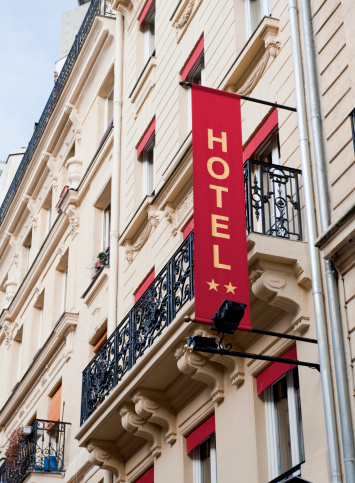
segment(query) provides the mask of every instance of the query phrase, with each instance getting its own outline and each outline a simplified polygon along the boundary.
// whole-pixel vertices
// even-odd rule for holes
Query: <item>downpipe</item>
[[[310,157],[305,103],[304,82],[302,68],[296,0],[288,0],[288,4],[293,62],[299,139],[302,174],[304,186],[305,207],[308,238],[308,244],[312,281],[312,291],[318,343],[319,358],[324,411],[331,483],[341,483],[341,473],[335,411],[332,389],[332,383],[325,316],[320,266],[317,249],[314,245],[316,237],[316,224],[310,162]]]
[[[330,323],[333,346],[333,352],[340,420],[345,478],[347,483],[355,483],[355,454],[353,429],[351,413],[349,389],[347,377],[347,370],[342,322],[341,321],[339,296],[335,271],[332,261],[324,260]],[[309,0],[300,0],[302,19],[308,89],[311,119],[311,123],[318,196],[319,213],[322,233],[331,225],[326,159],[324,152],[324,140],[321,122],[319,92],[313,35],[311,11]]]
[[[116,15],[115,50],[116,54],[115,58],[114,75],[114,103],[113,107],[114,123],[114,132],[113,155],[111,185],[111,217],[110,240],[110,265],[109,288],[109,303],[107,331],[109,336],[116,329],[117,323],[117,312],[118,278],[119,265],[118,248],[119,224],[120,198],[121,156],[121,137],[122,115],[122,90],[123,68],[123,15],[119,10]]]

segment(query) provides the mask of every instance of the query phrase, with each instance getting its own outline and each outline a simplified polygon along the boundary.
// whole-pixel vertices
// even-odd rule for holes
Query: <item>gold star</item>
[[[208,285],[209,283],[210,288],[209,286],[209,290],[213,290],[218,291],[217,288],[220,285],[214,281],[214,280],[213,278],[211,282],[207,282]]]
[[[226,287],[227,291],[227,293],[230,292],[234,294],[235,294],[234,290],[238,287],[232,285],[230,281],[229,285],[223,285]]]

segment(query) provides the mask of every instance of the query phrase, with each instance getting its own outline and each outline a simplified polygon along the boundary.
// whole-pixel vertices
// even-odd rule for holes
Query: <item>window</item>
[[[113,110],[114,92],[114,88],[112,88],[109,93],[106,99],[105,106],[105,124],[104,128],[105,130],[107,126],[109,126],[113,119]]]
[[[24,261],[25,265],[25,269],[26,273],[27,273],[30,267],[31,262],[31,258],[32,238],[32,230],[31,230],[26,237],[23,243],[24,253],[25,259]]]
[[[204,49],[204,36],[202,35],[193,49],[183,67],[180,72],[182,80],[187,82],[201,85],[205,85],[205,72]],[[192,128],[192,110],[191,89],[192,88],[188,87],[188,130],[190,131]]]
[[[264,16],[270,15],[269,0],[245,0],[246,24],[247,39],[251,36]]]
[[[68,267],[66,267],[63,272],[62,281],[62,286],[61,305],[61,313],[63,314],[66,310],[67,289],[67,283],[68,271]]]
[[[135,299],[135,303],[137,303],[140,298],[148,288],[154,281],[155,277],[155,272],[154,267],[149,273],[137,290],[134,295]]]
[[[151,56],[155,55],[155,0],[148,0],[145,4],[138,19],[139,23],[139,28],[144,34],[144,54],[145,62],[147,62]]]
[[[155,183],[155,117],[149,125],[138,144],[136,147],[137,149],[137,159],[141,162],[142,174],[142,193],[143,197],[148,196],[154,195]]]
[[[297,368],[287,364],[275,363],[270,366],[257,378],[258,394],[263,390],[265,401],[265,406],[268,454],[269,470],[269,479],[271,480],[282,474],[291,468],[304,461],[304,453],[302,423],[299,388],[298,372]],[[287,358],[298,359],[295,347],[282,356]],[[299,470],[294,474],[300,474]]]
[[[187,436],[187,453],[192,455],[193,463],[193,483],[217,483],[217,466],[216,449],[215,426],[215,416],[213,415],[196,429]]]
[[[33,326],[32,330],[33,332],[33,336],[32,340],[33,344],[32,348],[37,351],[41,348],[42,344],[43,335],[44,313],[44,290],[38,295],[38,296],[33,309]]]
[[[61,398],[62,386],[60,383],[60,386],[54,391],[50,397],[50,404],[48,416],[48,420],[51,421],[60,421],[61,411]]]
[[[104,251],[109,247],[110,243],[110,234],[111,214],[111,205],[109,204],[105,209],[103,212],[103,229],[102,246],[102,250]]]

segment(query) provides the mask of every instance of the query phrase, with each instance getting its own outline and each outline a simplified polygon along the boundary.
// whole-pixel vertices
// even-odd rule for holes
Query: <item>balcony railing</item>
[[[282,166],[257,161],[249,159],[244,165],[245,194],[247,233],[255,233],[297,240],[302,240],[302,234],[300,193],[301,171],[296,169],[289,168]]]
[[[81,26],[76,36],[73,44],[58,78],[52,91],[38,123],[15,175],[2,204],[0,208],[0,225],[1,225],[26,172],[28,166],[43,134],[67,82],[74,66],[77,58],[90,30],[96,15],[102,14],[106,16],[112,16],[105,1],[99,0],[92,0]]]
[[[29,472],[56,473],[64,472],[65,431],[66,433],[66,427],[69,423],[40,420],[37,419],[31,426],[25,428],[26,432],[21,443],[18,454],[10,464],[5,458],[0,467],[0,482],[5,483],[19,483],[26,477]]]
[[[176,252],[135,305],[119,325],[83,372],[82,381],[82,392],[81,425],[85,422],[88,418],[105,399],[126,373],[134,366],[137,361],[161,334],[164,329],[170,324],[184,305],[194,297],[193,264],[193,233],[192,231]]]
[[[180,247],[147,290],[123,320],[83,372],[82,383],[81,425],[83,424],[117,385],[124,375],[133,367],[136,362],[161,334],[164,329],[170,324],[184,304],[194,297],[194,257],[193,232],[192,231]],[[246,212],[248,234],[252,232],[283,238],[302,239],[299,190],[301,171],[251,160],[248,160],[244,165]]]

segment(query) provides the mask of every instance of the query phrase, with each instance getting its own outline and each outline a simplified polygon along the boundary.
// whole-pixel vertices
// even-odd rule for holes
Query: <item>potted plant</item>
[[[98,269],[103,265],[103,261],[105,256],[106,256],[106,253],[104,252],[100,252],[97,256],[97,260],[95,264],[95,268]]]
[[[13,467],[20,453],[21,448],[23,440],[25,435],[24,436],[23,428],[19,427],[12,432],[9,438],[8,446],[5,454],[6,460],[6,464],[7,468]]]

